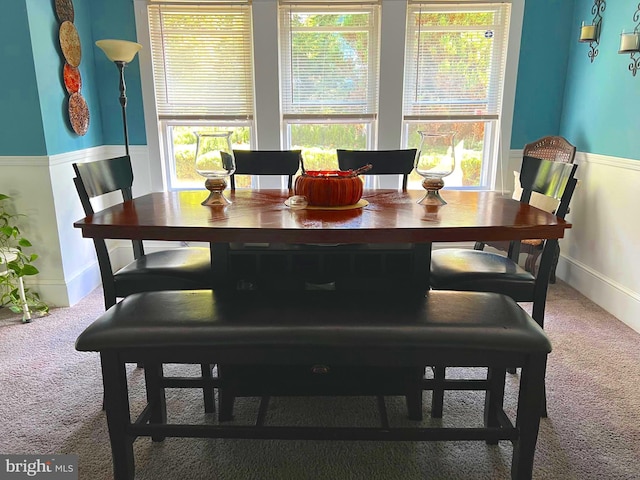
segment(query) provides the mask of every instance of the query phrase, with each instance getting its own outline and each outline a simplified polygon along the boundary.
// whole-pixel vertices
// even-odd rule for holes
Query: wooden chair
[[[574,163],[576,148],[564,138],[560,136],[545,136],[524,146],[523,155],[557,162]],[[529,239],[521,242],[521,253],[527,254],[525,262],[525,269],[530,272],[534,272],[544,244],[543,239]],[[553,213],[557,207],[557,202],[553,203],[544,197],[540,198],[537,193],[533,193],[532,205]],[[506,252],[509,246],[509,242],[476,242],[474,249],[483,250],[486,245]],[[556,283],[555,272],[560,252],[558,245],[555,255],[550,276],[550,283]],[[519,199],[522,190],[516,178],[514,193],[514,198]]]
[[[286,175],[288,179],[287,185],[290,190],[293,185],[293,178],[300,168],[302,155],[300,150],[286,150],[282,151],[268,150],[234,150],[236,169],[234,173],[230,178],[230,189],[236,189],[235,175],[278,175],[282,176]]]
[[[432,290],[441,290],[479,291],[501,293],[511,297],[517,302],[533,302],[532,318],[543,328],[548,283],[558,240],[549,238],[543,242],[540,266],[535,275],[521,268],[517,263],[520,242],[511,242],[507,256],[480,250],[462,249],[439,249],[432,252],[430,281]],[[521,202],[529,203],[533,192],[558,199],[559,204],[555,214],[560,218],[564,218],[577,181],[574,177],[577,165],[528,157],[524,157],[520,174],[520,180],[523,190]],[[443,388],[434,389],[434,401],[432,415],[437,417],[442,415]],[[445,381],[445,365],[434,369],[436,381]]]
[[[281,266],[278,262],[289,255],[289,246],[284,244],[262,243],[235,243],[227,244],[217,243],[212,245],[215,258],[227,259],[229,274],[217,281],[216,288],[223,288],[247,290],[275,288],[280,289],[295,288],[296,286],[289,277],[281,274]],[[290,191],[293,187],[293,178],[301,167],[302,156],[300,150],[233,150],[237,170],[230,176],[230,188],[234,191],[237,187],[236,175],[262,175],[287,177],[287,187]]]
[[[107,309],[116,303],[116,299],[135,293],[146,291],[200,289],[211,288],[212,282],[211,259],[209,249],[202,247],[182,247],[145,254],[142,241],[133,241],[134,261],[114,273],[105,240],[101,239],[94,239],[95,247],[103,285],[105,308]],[[112,192],[120,191],[125,201],[132,198],[133,173],[129,156],[85,163],[73,163],[75,174],[74,182],[86,216],[95,213],[90,200]]]
[[[412,171],[414,167],[414,163],[417,150],[413,149],[387,150],[367,151],[349,150],[338,149],[337,152],[338,163],[341,170],[354,170],[367,164],[371,164],[373,167],[362,175],[402,175],[402,189],[406,190],[407,186],[408,176]]]
[[[105,310],[116,304],[117,299],[136,293],[165,290],[211,289],[213,277],[210,250],[203,247],[182,247],[145,254],[142,241],[132,241],[134,261],[114,272],[105,239],[93,238],[102,280]],[[74,182],[86,216],[92,215],[94,211],[91,200],[113,192],[120,191],[124,201],[132,199],[133,171],[129,155],[105,160],[73,164],[75,175]],[[205,412],[215,412],[213,390],[205,387],[204,392]],[[212,378],[211,365],[201,364],[202,378]]]

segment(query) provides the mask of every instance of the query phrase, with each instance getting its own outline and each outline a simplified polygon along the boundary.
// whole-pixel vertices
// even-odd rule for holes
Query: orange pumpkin
[[[309,171],[296,178],[294,189],[296,195],[304,195],[307,199],[309,205],[316,206],[324,206],[329,207],[353,205],[360,201],[363,191],[363,182],[358,176],[354,176],[351,172],[331,171]]]

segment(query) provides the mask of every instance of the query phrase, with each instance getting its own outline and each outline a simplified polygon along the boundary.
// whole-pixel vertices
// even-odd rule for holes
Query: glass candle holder
[[[205,187],[210,192],[208,197],[202,203],[202,205],[227,205],[231,203],[223,194],[227,186],[227,178],[235,172],[235,161],[230,137],[232,132],[201,133],[195,133],[197,140],[196,146],[195,165],[196,172],[200,175],[206,178]]]
[[[443,205],[447,203],[440,195],[440,191],[444,186],[444,178],[452,173],[455,169],[456,164],[454,142],[455,132],[433,133],[419,131],[421,138],[420,146],[417,152],[414,167],[416,172],[423,177],[422,187],[426,190],[425,196],[417,203],[425,205]]]

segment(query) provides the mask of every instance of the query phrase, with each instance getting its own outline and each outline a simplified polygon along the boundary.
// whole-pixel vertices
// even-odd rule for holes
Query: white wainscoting
[[[640,161],[578,152],[575,161],[579,166],[576,175],[580,182],[573,196],[567,220],[573,225],[567,232],[565,238],[560,240],[561,254],[556,275],[639,333],[640,326],[640,205],[633,200],[634,190],[640,187]],[[510,172],[519,168],[523,152],[513,150],[511,154],[505,176],[505,186],[513,188],[513,177]]]
[[[102,146],[58,155],[31,157],[0,157],[0,192],[10,195],[17,211],[27,215],[20,225],[25,236],[30,239],[34,246],[32,251],[40,255],[35,264],[41,273],[25,279],[26,285],[37,291],[50,306],[68,306],[76,303],[100,284],[100,277],[92,241],[81,237],[81,232],[73,227],[73,223],[84,215],[73,181],[74,174],[72,164],[124,155],[123,146]],[[146,146],[132,146],[131,151],[135,180],[135,196],[150,192],[149,162]]]

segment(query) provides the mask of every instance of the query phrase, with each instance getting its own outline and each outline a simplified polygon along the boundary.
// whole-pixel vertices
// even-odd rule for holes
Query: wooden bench
[[[442,440],[484,440],[492,445],[503,439],[513,441],[512,478],[522,479],[531,478],[541,410],[546,358],[552,347],[543,330],[512,300],[499,294],[468,292],[431,291],[426,296],[393,294],[364,297],[338,292],[307,291],[294,294],[247,292],[165,291],[131,295],[110,309],[83,332],[75,343],[78,351],[100,351],[102,366],[106,409],[116,480],[134,479],[133,441],[140,436],[149,436],[156,442],[168,437],[248,438],[259,439],[398,440],[413,441]],[[163,377],[163,363],[214,364],[226,366],[268,365],[272,367],[321,366],[329,368],[395,368],[424,371],[426,366],[469,366],[488,367],[487,381],[479,389],[486,390],[483,428],[448,428],[391,427],[384,406],[385,386],[380,384],[379,397],[381,427],[322,427],[263,426],[268,401],[261,402],[255,425],[167,424],[165,388],[202,386],[221,389],[232,388],[233,378],[172,379]],[[148,405],[135,421],[131,422],[125,363],[144,363]],[[503,409],[506,367],[522,367],[515,427]],[[432,387],[427,379],[409,376],[404,392],[410,396]]]

